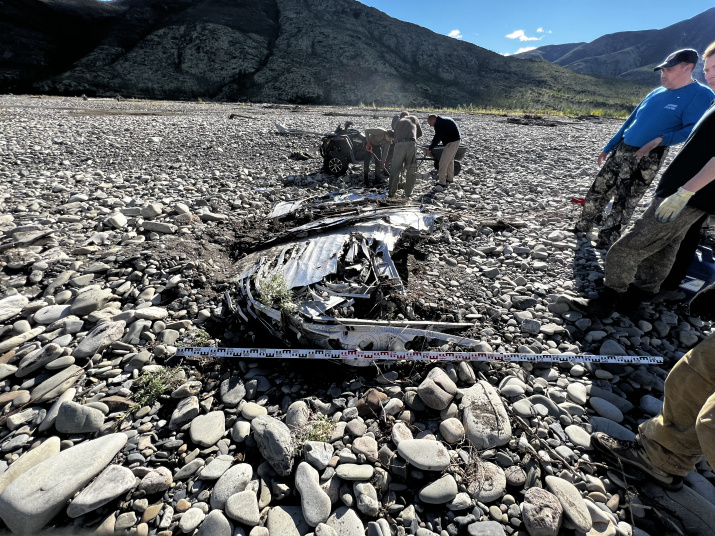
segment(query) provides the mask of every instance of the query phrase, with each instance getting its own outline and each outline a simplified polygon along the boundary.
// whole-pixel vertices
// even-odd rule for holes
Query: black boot
[[[649,301],[656,296],[656,293],[645,291],[636,286],[631,284],[626,292],[616,305],[615,310],[622,315],[630,317],[634,316],[639,311],[641,304],[645,301]]]
[[[593,299],[581,298],[577,298],[571,299],[571,305],[573,309],[585,314],[598,317],[609,317],[615,310],[616,305],[624,293],[620,293],[609,287],[605,287],[598,297]]]

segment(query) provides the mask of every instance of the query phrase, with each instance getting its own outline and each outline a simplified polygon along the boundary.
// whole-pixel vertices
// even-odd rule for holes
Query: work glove
[[[691,192],[686,190],[681,187],[678,191],[662,201],[655,213],[656,219],[662,222],[669,222],[674,221],[681,212],[695,192]]]
[[[691,302],[689,307],[691,316],[700,318],[706,321],[715,321],[715,285],[712,285],[696,295]]]

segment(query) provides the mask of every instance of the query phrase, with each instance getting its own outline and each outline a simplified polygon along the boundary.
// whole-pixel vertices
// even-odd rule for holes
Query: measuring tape
[[[525,362],[578,362],[611,363],[639,365],[657,365],[663,363],[663,358],[656,356],[618,356],[596,355],[561,355],[477,352],[369,351],[322,349],[280,349],[246,348],[188,347],[179,347],[176,355],[186,357],[229,357],[259,359],[307,359],[340,360],[346,361],[355,360],[392,361],[470,361]]]

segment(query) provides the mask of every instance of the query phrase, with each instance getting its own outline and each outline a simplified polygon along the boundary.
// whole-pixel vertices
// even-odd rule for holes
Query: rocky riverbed
[[[389,125],[393,112],[360,109],[0,96],[0,260],[0,519],[12,533],[252,536],[327,535],[606,535],[715,534],[715,472],[703,461],[678,493],[636,482],[594,455],[589,433],[602,430],[628,440],[640,422],[660,411],[666,373],[675,361],[712,331],[712,325],[688,316],[686,307],[649,303],[636,323],[624,317],[591,318],[569,309],[568,297],[597,291],[605,252],[594,249],[593,237],[568,233],[580,208],[569,200],[583,196],[596,170],[595,158],[620,122],[594,119],[507,122],[502,116],[456,115],[468,148],[461,173],[447,190],[436,187],[427,161],[411,203],[442,214],[433,233],[402,253],[405,296],[384,296],[372,318],[383,321],[410,318],[470,324],[461,334],[479,341],[478,350],[564,356],[561,362],[419,364],[412,362],[357,368],[331,363],[177,357],[181,346],[275,346],[258,321],[235,314],[225,298],[235,296],[236,261],[291,225],[267,218],[276,203],[317,197],[350,187],[362,193],[362,169],[355,165],[344,178],[322,174],[316,136],[279,136],[274,123],[321,132],[349,118],[359,128]],[[664,356],[663,366],[594,365],[569,355],[580,353]],[[424,341],[431,348],[452,348],[437,341]]]

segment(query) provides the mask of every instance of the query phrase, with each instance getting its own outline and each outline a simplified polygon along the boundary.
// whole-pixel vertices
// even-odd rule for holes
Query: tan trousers
[[[416,153],[416,143],[413,141],[395,142],[390,172],[390,179],[388,189],[388,197],[395,197],[398,187],[400,174],[404,172],[404,193],[405,197],[410,197],[415,185],[416,179],[415,175],[417,170]]]
[[[459,140],[452,142],[445,145],[439,160],[438,177],[439,184],[444,185],[453,181],[454,173],[454,162],[455,156],[460,144]]]
[[[673,367],[665,382],[665,393],[663,409],[659,415],[641,424],[639,428],[639,440],[652,463],[667,473],[684,476],[694,470],[703,453],[711,466],[715,469],[715,334],[712,334],[691,350]]]

